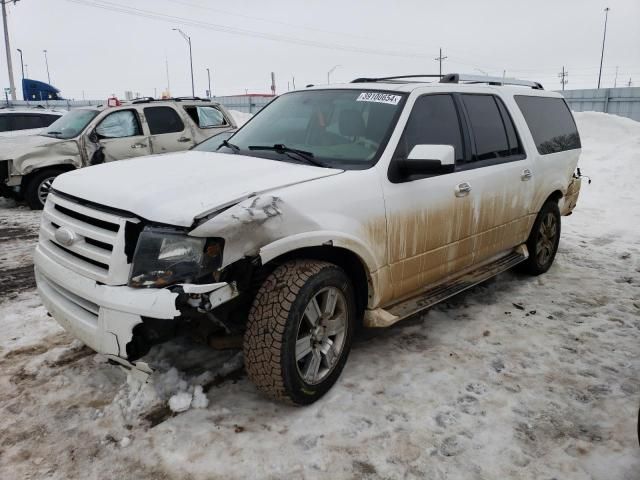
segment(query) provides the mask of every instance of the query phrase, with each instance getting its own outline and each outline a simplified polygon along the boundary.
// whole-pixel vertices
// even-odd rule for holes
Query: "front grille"
[[[122,285],[127,283],[130,269],[130,261],[125,253],[125,228],[128,223],[138,224],[139,220],[135,218],[122,216],[88,207],[51,193],[48,197],[43,212],[39,244],[43,252],[58,263],[82,275],[108,285]],[[56,231],[62,228],[72,231],[76,239],[70,244],[64,244],[56,239]]]

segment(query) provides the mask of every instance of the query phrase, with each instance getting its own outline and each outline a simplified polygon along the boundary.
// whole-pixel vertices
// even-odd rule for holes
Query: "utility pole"
[[[295,83],[295,76],[292,76],[292,82],[293,90],[297,89],[296,88]]]
[[[560,82],[562,84],[562,88],[563,92],[565,90],[565,86],[568,82],[568,78],[567,80],[568,75],[568,71],[566,71],[564,65],[562,68],[562,72],[558,74],[559,78],[561,79]]]
[[[191,39],[190,36],[186,35],[182,30],[178,28],[174,28],[173,30],[179,32],[187,42],[189,47],[190,67],[191,73],[192,93],[192,97],[195,97],[194,76],[193,72],[192,49]]]
[[[9,35],[8,29],[6,7],[6,3],[11,0],[0,0],[2,10],[2,14],[4,31],[5,48],[7,60],[7,67],[9,79],[9,85],[11,93],[11,98],[14,102],[16,99],[16,90],[14,81],[13,72],[11,53]],[[19,0],[13,0],[14,5]]]
[[[211,88],[211,79],[210,70],[211,69],[207,68],[208,82],[208,97],[210,100],[213,96]]]
[[[47,49],[43,50],[45,58],[47,74],[48,82],[50,85],[51,83],[49,71],[48,61],[47,54]]]
[[[617,86],[618,67],[619,66],[616,66],[614,82],[614,88],[618,87]]]
[[[632,85],[632,78],[630,77],[627,85],[629,86],[627,87],[631,87]]]
[[[170,80],[169,75],[168,58],[165,51],[165,63],[166,69],[167,89],[167,95],[171,96],[170,91]]]
[[[610,8],[608,7],[604,9],[605,13],[605,20],[603,38],[601,56],[600,67],[599,72],[598,83],[597,87],[599,90],[601,82],[601,77],[603,62],[604,50],[605,46],[606,34],[608,15]]]
[[[442,61],[448,58],[448,57],[442,55],[442,48],[440,48],[439,51],[439,57],[438,57],[433,60],[439,61],[439,76],[442,77]]]

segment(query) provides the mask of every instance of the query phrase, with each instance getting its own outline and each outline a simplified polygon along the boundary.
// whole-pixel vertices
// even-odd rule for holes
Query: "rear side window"
[[[221,111],[211,106],[186,106],[185,110],[197,125],[201,128],[209,128],[227,125],[226,119]]]
[[[12,119],[13,125],[12,130],[16,130],[35,129],[44,127],[38,115],[12,115]]]
[[[9,130],[10,128],[8,116],[6,115],[0,115],[0,132],[10,131]]]
[[[424,95],[417,99],[414,105],[406,127],[396,152],[396,157],[406,158],[415,145],[434,144],[450,145],[454,147],[456,160],[461,160],[464,154],[459,120],[454,102],[451,95]]]
[[[513,124],[509,115],[501,101],[492,95],[464,94],[462,99],[473,133],[475,144],[475,154],[472,161],[478,161],[503,158],[522,153],[522,149]]]
[[[144,108],[144,112],[150,131],[152,135],[180,132],[184,131],[184,125],[181,119],[177,113],[173,108],[164,106],[159,106],[157,107],[150,107]]]
[[[576,149],[581,147],[580,139],[574,119],[565,101],[561,98],[540,97],[517,95],[515,100],[521,111],[530,130],[538,151],[541,155]]]
[[[42,123],[42,127],[47,127],[50,125],[60,117],[55,115],[40,115],[41,123]]]

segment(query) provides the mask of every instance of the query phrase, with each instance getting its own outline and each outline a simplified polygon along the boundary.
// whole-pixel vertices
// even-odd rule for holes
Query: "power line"
[[[397,57],[420,58],[427,58],[427,55],[423,54],[388,50],[372,49],[341,44],[309,40],[293,37],[256,31],[190,19],[122,5],[102,0],[65,0],[72,3],[150,19],[173,23],[177,23],[220,32],[281,42],[334,50],[339,50],[365,54]]]

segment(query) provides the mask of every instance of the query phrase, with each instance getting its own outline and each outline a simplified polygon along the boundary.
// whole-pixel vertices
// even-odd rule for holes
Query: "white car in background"
[[[32,209],[42,209],[54,178],[62,173],[81,168],[106,162],[162,153],[175,152],[186,150],[218,133],[236,128],[236,123],[231,114],[220,104],[196,98],[177,98],[169,100],[155,100],[151,98],[142,98],[113,106],[76,108],[72,110],[38,134],[23,137],[0,139],[0,196],[19,198],[23,197]]]
[[[36,108],[23,108],[19,109],[9,108],[0,108],[0,138],[22,136],[37,134],[57,120],[67,112],[65,111],[53,110],[35,107]]]

